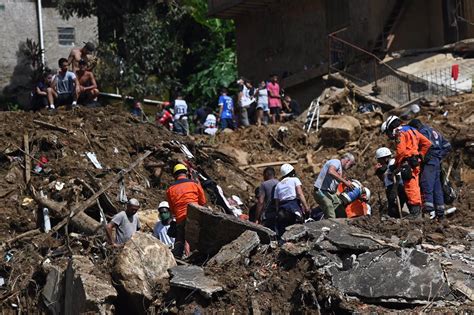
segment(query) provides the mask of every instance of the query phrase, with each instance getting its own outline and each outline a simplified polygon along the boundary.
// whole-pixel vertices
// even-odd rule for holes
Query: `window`
[[[58,27],[58,39],[59,45],[72,46],[74,45],[75,41],[75,29],[72,27]]]

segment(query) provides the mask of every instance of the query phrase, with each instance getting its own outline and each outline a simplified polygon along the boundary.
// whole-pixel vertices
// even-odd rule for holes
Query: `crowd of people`
[[[99,92],[96,80],[92,70],[93,66],[91,60],[90,54],[94,52],[95,48],[94,44],[88,42],[81,48],[73,48],[70,53],[68,59],[62,57],[58,61],[58,71],[55,73],[49,69],[45,69],[44,73],[32,92],[31,105],[31,109],[35,111],[46,108],[50,110],[53,110],[62,105],[76,107],[80,104],[91,105],[96,105]]]
[[[164,102],[159,107],[156,117],[156,122],[177,133],[185,135],[190,133],[190,127],[189,120],[192,119],[195,133],[213,135],[219,130],[234,129],[240,126],[245,127],[254,124],[258,126],[291,120],[300,115],[300,105],[290,96],[284,94],[278,82],[278,76],[272,74],[268,81],[261,81],[256,89],[250,80],[243,78],[237,80],[238,92],[235,98],[231,97],[227,88],[222,88],[215,107],[207,106],[201,106],[192,113],[182,93],[178,93],[174,102]],[[138,116],[142,115],[141,102],[136,101],[132,113]]]

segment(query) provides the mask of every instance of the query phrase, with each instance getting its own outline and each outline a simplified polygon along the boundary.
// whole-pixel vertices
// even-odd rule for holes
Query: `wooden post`
[[[29,185],[31,178],[31,162],[29,146],[29,138],[28,133],[25,133],[24,136],[24,144],[25,156],[24,154],[25,160],[25,182],[27,186]]]

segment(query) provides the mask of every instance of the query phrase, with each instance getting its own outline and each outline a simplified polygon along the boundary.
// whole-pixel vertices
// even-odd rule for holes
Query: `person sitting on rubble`
[[[204,132],[204,124],[209,113],[213,112],[212,111],[209,107],[205,106],[200,106],[195,112],[193,116],[193,121],[195,125],[195,131],[193,131],[197,134],[203,134]]]
[[[217,125],[217,118],[211,111],[207,116],[205,121],[203,125],[204,129],[204,133],[211,136],[216,134],[218,130]]]
[[[381,133],[386,135],[392,141],[396,142],[395,167],[400,169],[406,162],[411,168],[411,174],[410,178],[404,179],[404,188],[407,198],[407,202],[410,214],[409,219],[416,219],[420,217],[421,213],[422,199],[420,190],[419,179],[421,161],[423,160],[431,146],[431,141],[413,127],[407,125],[403,125],[399,117],[393,115],[388,117],[381,127]]]
[[[168,189],[166,193],[170,208],[171,211],[176,221],[176,230],[175,245],[173,251],[174,255],[179,258],[183,257],[183,252],[185,248],[185,226],[187,215],[187,209],[189,204],[197,204],[202,206],[206,204],[206,199],[204,191],[199,182],[197,182],[187,177],[188,171],[187,167],[184,165],[179,163],[174,166],[173,173],[175,180]]]
[[[406,203],[407,199],[403,185],[403,178],[411,178],[411,168],[405,163],[400,170],[396,170],[395,163],[395,159],[392,158],[392,153],[390,149],[382,146],[381,148],[377,149],[375,155],[377,162],[375,166],[375,174],[383,183],[385,187],[388,211],[388,215],[392,217],[400,217],[401,210]]]
[[[235,128],[234,121],[234,103],[231,97],[227,95],[228,92],[226,88],[221,89],[221,95],[218,101],[219,110],[219,114],[218,118],[220,123],[220,129],[224,130],[224,129],[228,128],[233,130]]]
[[[300,107],[298,103],[288,95],[285,95],[285,96],[282,103],[283,107],[282,108],[282,120],[287,121],[293,120],[301,114]]]
[[[354,189],[354,185],[348,180],[343,177],[343,172],[355,165],[355,159],[352,153],[345,153],[340,160],[338,159],[331,159],[325,163],[314,184],[314,198],[324,213],[325,219],[336,218],[336,212],[339,212],[339,217],[345,217],[344,208],[340,206],[343,204],[337,194],[337,188],[339,183],[341,182],[350,189]]]
[[[158,207],[159,217],[159,221],[155,225],[153,231],[153,235],[166,245],[172,249],[174,245],[175,239],[169,236],[168,232],[170,228],[170,225],[173,220],[170,212],[169,205],[168,201],[161,201]]]
[[[275,188],[279,181],[274,177],[276,176],[275,171],[273,167],[268,167],[264,169],[263,174],[264,181],[260,184],[257,204],[256,213],[256,223],[260,223],[264,226],[273,230],[276,231],[276,221],[277,213],[275,205],[274,196]]]
[[[188,106],[186,102],[183,97],[183,93],[179,92],[175,101],[174,102],[174,127],[173,131],[179,134],[184,135],[188,135],[189,131],[188,114]]]
[[[73,108],[77,107],[77,99],[79,92],[79,88],[80,84],[75,73],[68,71],[67,65],[67,59],[61,57],[58,62],[60,69],[54,77],[53,82],[51,87],[47,88],[48,100],[49,109],[55,109],[55,106],[66,105],[72,105]]]
[[[120,247],[130,239],[137,230],[138,232],[141,228],[139,218],[137,212],[140,207],[139,201],[134,198],[127,201],[127,207],[125,211],[122,211],[116,214],[112,219],[106,226],[106,233],[110,244],[115,247]],[[115,228],[115,238],[113,238],[113,231]]]
[[[79,62],[79,70],[76,71],[76,75],[78,79],[79,83],[79,90],[78,103],[86,105],[95,105],[99,92],[94,74],[92,72],[87,70],[87,62],[82,58]]]
[[[443,136],[439,131],[429,126],[424,124],[419,119],[414,119],[409,122],[409,125],[415,128],[431,142],[431,146],[424,158],[421,173],[420,185],[423,196],[423,209],[427,214],[428,212],[433,220],[436,217],[439,221],[444,219],[445,205],[443,189],[441,181],[441,168],[443,159],[451,152],[451,144]]]
[[[87,70],[91,70],[93,68],[88,65],[88,64],[91,59],[90,55],[95,51],[95,46],[92,42],[88,42],[81,48],[76,47],[72,49],[71,50],[69,56],[67,60],[67,65],[71,67],[71,71],[75,73],[75,72],[79,70],[80,68],[79,64],[80,60],[84,60],[85,61],[87,66]]]
[[[277,210],[277,233],[280,238],[285,231],[285,227],[298,223],[304,222],[304,215],[310,212],[310,209],[306,201],[302,187],[302,183],[298,177],[296,177],[296,173],[293,166],[289,164],[283,164],[280,169],[281,177],[280,182],[276,185],[273,196],[275,201],[275,206]]]
[[[31,110],[36,111],[48,107],[48,94],[47,90],[51,87],[53,79],[53,74],[49,71],[45,71],[42,75],[40,81],[36,85],[34,90],[32,94],[31,105]]]

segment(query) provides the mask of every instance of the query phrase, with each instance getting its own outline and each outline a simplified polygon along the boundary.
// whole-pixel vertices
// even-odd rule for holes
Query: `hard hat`
[[[390,156],[392,155],[391,150],[386,147],[382,147],[376,150],[376,159],[378,159]]]
[[[287,175],[293,171],[294,171],[294,167],[292,165],[288,164],[284,164],[281,166],[280,173],[281,171],[281,176],[283,177]]]
[[[399,117],[394,115],[390,116],[389,116],[386,121],[382,124],[381,129],[381,133],[385,134],[390,128],[390,126],[394,121],[399,120]]]
[[[178,163],[180,164],[176,164],[173,169],[173,174],[174,174],[179,171],[182,171],[183,170],[187,172],[187,168],[184,164]]]
[[[135,206],[140,206],[139,201],[137,199],[133,198],[128,200],[128,205]]]
[[[351,183],[357,188],[361,188],[362,186],[363,185],[359,182],[361,181],[355,180],[351,180]]]
[[[370,201],[371,193],[371,191],[366,187],[364,187],[363,190],[363,194],[365,194],[365,201],[368,201],[366,202]]]
[[[163,201],[158,205],[158,209],[165,208],[169,208],[169,203],[167,201]]]

